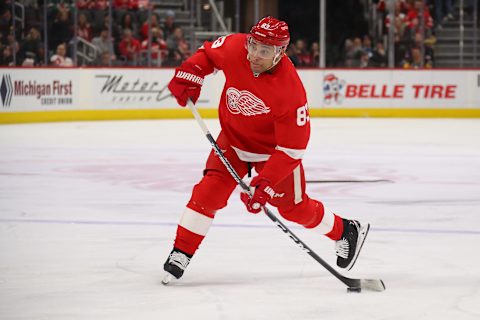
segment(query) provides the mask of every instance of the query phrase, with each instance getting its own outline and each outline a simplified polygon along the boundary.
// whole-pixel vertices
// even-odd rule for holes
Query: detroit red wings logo
[[[232,114],[241,114],[245,116],[252,116],[264,114],[268,114],[271,109],[267,107],[263,101],[250,92],[246,90],[242,90],[240,91],[233,87],[229,87],[226,92],[226,103],[229,110]]]

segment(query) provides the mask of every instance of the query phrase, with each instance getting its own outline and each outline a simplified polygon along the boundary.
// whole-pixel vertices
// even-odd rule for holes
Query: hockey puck
[[[361,293],[361,289],[362,291],[361,287],[348,287],[347,290],[347,292],[350,292],[348,293],[352,292]]]

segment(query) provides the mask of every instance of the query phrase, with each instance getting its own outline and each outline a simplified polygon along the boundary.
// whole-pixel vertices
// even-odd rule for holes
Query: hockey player
[[[168,88],[181,106],[185,106],[189,98],[195,103],[199,97],[204,77],[218,70],[223,70],[226,79],[219,105],[219,114],[221,130],[216,142],[240,177],[245,176],[253,167],[258,174],[251,181],[252,199],[245,192],[240,195],[249,212],[257,214],[266,203],[277,208],[281,216],[336,241],[337,266],[349,270],[354,265],[369,229],[369,224],[361,224],[357,221],[344,219],[330,211],[322,202],[310,198],[305,191],[305,180],[302,160],[310,135],[309,113],[305,90],[293,65],[285,54],[290,38],[287,24],[272,17],[265,17],[253,26],[249,34],[234,34],[222,37],[213,42],[207,42],[176,70]],[[217,211],[225,206],[237,184],[225,167],[212,150],[207,160],[203,178],[194,188],[178,225],[174,247],[164,265],[164,269],[167,273],[166,282],[173,277],[180,278],[208,231]]]

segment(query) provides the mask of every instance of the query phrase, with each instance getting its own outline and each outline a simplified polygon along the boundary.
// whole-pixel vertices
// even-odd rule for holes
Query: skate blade
[[[169,273],[166,273],[163,279],[162,280],[162,284],[164,285],[168,285],[174,278],[174,276]]]

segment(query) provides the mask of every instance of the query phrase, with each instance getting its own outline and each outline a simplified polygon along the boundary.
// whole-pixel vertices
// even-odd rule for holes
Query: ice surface
[[[180,282],[166,286],[161,285],[163,263],[171,249],[178,220],[192,188],[199,179],[210,147],[194,120],[48,123],[0,126],[0,319],[70,320],[75,319],[346,319],[480,319],[480,120],[402,119],[312,119],[312,139],[304,161],[308,180],[388,180],[392,182],[356,183],[309,183],[307,188],[311,196],[322,201],[337,214],[371,222],[372,228],[356,266],[347,275],[351,277],[383,279],[388,289],[384,292],[347,293],[343,285],[301,250],[265,216],[247,214],[235,191],[227,208],[219,212],[211,230]],[[325,237],[287,223],[298,236],[331,264],[335,263],[333,243]],[[220,130],[215,119],[206,122],[214,135]]]

